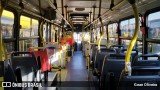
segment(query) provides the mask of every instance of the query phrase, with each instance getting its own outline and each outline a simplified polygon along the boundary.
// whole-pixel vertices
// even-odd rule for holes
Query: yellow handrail
[[[44,46],[45,43],[43,42],[45,42],[42,34],[43,32],[43,27],[44,21],[42,21],[40,25],[40,38],[42,42],[43,46]]]
[[[82,28],[82,41],[84,41],[84,35],[85,37],[84,31],[84,27],[85,25],[83,23]]]
[[[59,38],[58,32],[56,30],[55,25],[53,25],[53,31],[54,29],[56,36],[57,34],[57,38]]]
[[[107,45],[108,49],[110,46],[110,42],[109,37],[110,37],[109,32],[108,25],[107,28]]]
[[[135,30],[133,38],[132,38],[130,43],[128,47],[125,59],[125,71],[130,77],[131,75],[131,62],[130,64],[131,61],[130,60],[131,52],[135,44],[138,37],[138,32],[140,28],[139,25],[139,16],[136,3],[132,3],[131,6],[132,4],[132,8],[134,12],[135,20]]]
[[[8,54],[7,56],[7,50],[4,44],[4,41],[2,39],[2,49],[4,54],[4,58],[7,59]]]
[[[100,44],[102,39],[104,35],[104,25],[101,18],[100,19],[100,20],[102,28],[102,33],[98,41],[98,49],[100,49]]]
[[[2,44],[3,44],[2,40],[3,42],[2,37],[2,30],[1,19],[0,21],[0,53],[1,51],[0,56],[0,61],[3,61],[3,57],[2,53],[3,49]],[[3,10],[4,10],[4,7],[2,5],[2,1],[3,1],[5,0],[1,0],[0,7],[0,18],[1,18]],[[3,82],[4,81],[4,77],[2,77],[4,76],[0,77],[0,81]],[[0,90],[4,90],[4,88],[2,87],[0,87]]]

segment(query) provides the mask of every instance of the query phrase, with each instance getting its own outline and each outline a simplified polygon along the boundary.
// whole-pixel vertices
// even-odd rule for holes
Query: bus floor
[[[63,80],[60,87],[58,87],[58,90],[90,90],[90,88],[88,82],[88,76],[86,66],[86,62],[84,56],[83,56],[81,51],[75,51],[74,54],[71,59],[70,62],[67,63],[67,68],[66,66],[67,72],[66,82],[65,80],[63,83]]]

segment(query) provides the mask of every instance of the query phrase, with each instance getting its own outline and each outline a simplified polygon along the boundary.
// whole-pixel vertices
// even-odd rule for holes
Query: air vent
[[[84,8],[75,8],[76,11],[84,11],[86,9]]]

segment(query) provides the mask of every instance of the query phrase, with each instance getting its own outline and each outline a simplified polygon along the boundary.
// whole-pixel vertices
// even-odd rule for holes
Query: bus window
[[[90,39],[89,32],[85,32],[84,41],[88,41]]]
[[[6,42],[8,43],[4,43],[5,47],[7,48],[7,52],[11,52],[14,51],[14,42]]]
[[[127,48],[130,42],[130,40],[126,40],[122,39],[122,45],[126,46],[124,47]]]
[[[80,43],[81,43],[82,39],[82,33],[80,32],[74,32],[73,34],[74,40],[75,42]]]
[[[134,48],[138,49],[139,54],[142,54],[142,48],[143,46],[141,41],[137,41],[135,46],[137,46]]]
[[[19,45],[19,50],[22,51],[27,51],[27,48],[35,46],[35,47],[38,46],[38,24],[38,20],[33,19],[29,17],[23,16],[21,16],[20,19],[20,23],[21,27],[20,32],[20,39],[24,37],[28,39],[22,40],[20,40]],[[32,38],[33,36],[35,38],[34,39]],[[36,40],[35,37],[37,38]]]
[[[21,16],[20,19],[21,30],[20,31],[20,37],[25,37],[38,36],[38,20],[32,19],[28,17],[24,16]]]
[[[43,38],[46,43],[47,34],[46,31],[47,33],[47,24],[46,22],[43,26]]]
[[[148,28],[149,26],[148,34],[148,38],[156,39],[160,39],[160,18],[159,14],[160,16],[160,11],[158,12],[157,12],[149,14],[148,19]]]
[[[127,37],[125,38],[129,37],[133,37],[135,29],[135,18],[130,19],[126,20],[125,20],[120,23],[121,37]],[[138,38],[142,38],[142,33],[140,32],[139,31]],[[141,18],[140,17],[140,19],[141,19]],[[140,22],[140,24],[141,24],[141,23]]]
[[[117,29],[117,23],[112,23],[114,24],[109,24],[108,27],[109,39],[110,37],[109,41],[110,39],[110,45],[114,45],[119,43],[116,42],[118,42],[118,38]]]
[[[1,18],[2,32],[2,38],[5,39],[9,39],[13,38],[14,24],[14,14],[12,12],[5,10],[3,10],[2,17]],[[5,45],[5,46],[7,50],[7,52],[11,52],[14,51],[14,42],[8,42],[3,44]]]
[[[51,25],[51,42],[55,42],[55,34],[56,36],[55,32],[56,33],[54,29],[56,28],[53,28],[53,25]]]
[[[118,38],[112,38],[108,39],[110,40],[110,45],[117,45],[118,43]]]
[[[2,30],[2,37],[5,38],[13,38],[13,32],[14,18],[14,14],[11,12],[10,11],[4,10],[2,14],[1,20]]]
[[[117,30],[117,23],[112,23],[114,24],[110,24],[109,23],[108,28],[109,37],[111,38],[115,37],[113,38],[118,37]]]
[[[103,39],[107,39],[106,28],[106,26],[104,26],[104,34]]]
[[[97,39],[100,38],[100,28],[97,28],[96,31],[96,35]]]
[[[31,31],[32,32],[31,36],[38,36],[38,20],[32,19],[32,23],[31,26],[32,24]]]
[[[124,20],[126,21],[122,21],[120,24],[121,36],[124,37],[128,37],[128,26],[127,28],[128,24],[128,20]]]
[[[21,40],[19,43],[19,51],[27,51],[27,48],[31,47],[35,46],[34,47],[38,46],[38,39],[29,39],[27,40]]]
[[[142,53],[142,42],[141,41],[137,41],[136,44],[137,45],[134,45],[134,48],[139,50],[137,51],[140,53]],[[126,40],[122,39],[122,45],[124,45],[126,49],[127,49],[130,42],[130,40]]]
[[[160,54],[160,44],[153,43],[149,43],[148,46],[148,53],[152,54],[156,54],[154,53],[159,54]]]

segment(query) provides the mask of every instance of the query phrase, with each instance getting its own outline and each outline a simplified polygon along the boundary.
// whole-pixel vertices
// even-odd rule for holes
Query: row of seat
[[[11,55],[11,59],[4,60],[4,68],[5,66],[4,72],[5,70],[4,77],[4,81],[7,82],[24,83],[41,83],[42,86],[46,86],[48,84],[47,79],[48,78],[48,75],[46,75],[47,77],[45,77],[46,76],[44,75],[49,73],[41,72],[41,64],[42,62],[40,60],[36,59],[36,58],[33,52],[13,52]],[[16,88],[10,87],[12,88],[5,88],[5,90],[23,90],[30,89],[28,90],[32,89],[28,87],[24,87]],[[53,73],[52,71],[52,77],[55,76],[57,76],[57,72]],[[38,90],[40,88],[36,87],[31,88],[34,90]],[[54,81],[54,83],[53,87],[54,86],[56,85]],[[42,81],[46,80],[47,80],[47,81],[46,81],[44,82]],[[57,79],[55,78],[54,78],[55,80]],[[50,86],[52,84],[51,82]]]
[[[159,79],[159,77],[152,75],[158,75],[159,71],[159,66],[160,60],[140,60],[137,50],[133,50],[132,55],[131,53],[132,69],[132,76],[127,76],[124,71],[125,63],[125,55],[126,49],[115,48],[117,49],[112,48],[110,49],[102,47],[100,50],[96,50],[96,46],[95,46],[91,49],[95,52],[92,52],[91,59],[92,63],[94,63],[92,66],[93,74],[97,79],[98,77],[99,85],[99,86],[101,90],[130,90],[128,89],[136,90],[140,88],[134,89],[134,85],[135,82],[139,81],[145,83],[147,79],[154,81],[154,80],[156,77],[158,81]],[[158,57],[159,59],[159,55],[141,55],[142,58],[149,57]],[[148,89],[146,90],[152,90],[150,89],[152,88]],[[130,85],[126,84],[129,83],[130,83]],[[159,88],[158,89],[154,89],[154,90],[158,90]],[[120,47],[122,46],[117,46]],[[134,83],[133,82],[131,81],[134,81]],[[144,78],[141,78],[142,77]]]
[[[135,62],[134,60],[134,63],[132,67],[132,75],[130,76],[126,75],[123,71],[119,82],[118,90],[139,90],[143,89],[148,90],[160,90],[159,83],[160,85],[160,75],[159,77],[160,69],[160,60],[159,58],[160,56],[156,54],[148,54],[144,55],[141,55],[137,56],[138,60],[137,58]],[[147,58],[149,57],[157,57],[157,59],[148,60]],[[140,57],[145,59],[144,60],[140,59]]]

